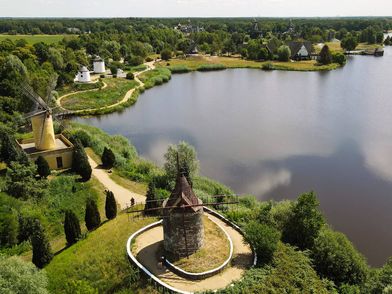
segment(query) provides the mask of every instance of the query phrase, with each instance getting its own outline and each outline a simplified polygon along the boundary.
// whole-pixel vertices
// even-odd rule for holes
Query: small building
[[[292,41],[287,44],[289,47],[291,51],[291,56],[290,58],[294,60],[309,60],[311,59],[312,47],[312,43],[308,41],[298,42],[300,41]]]
[[[175,187],[170,196],[170,197],[163,202],[163,219],[164,247],[165,251],[175,257],[183,258],[192,254],[202,247],[204,240],[203,211],[202,201],[195,195],[185,176],[179,173],[177,177]]]
[[[35,138],[30,139],[18,140],[17,142],[20,147],[26,154],[30,160],[35,161],[40,155],[48,162],[50,169],[55,170],[64,169],[68,169],[72,167],[72,162],[74,146],[70,141],[61,134],[55,136],[55,145],[52,149],[42,150],[36,148]]]
[[[117,69],[117,73],[116,74],[117,78],[126,78],[126,73],[121,69]]]
[[[89,71],[86,66],[82,66],[79,71],[76,77],[75,81],[78,82],[83,83],[87,83],[91,82],[90,72]]]
[[[94,73],[101,74],[106,72],[105,66],[105,62],[104,61],[101,57],[98,56],[97,55],[93,61],[93,67]]]

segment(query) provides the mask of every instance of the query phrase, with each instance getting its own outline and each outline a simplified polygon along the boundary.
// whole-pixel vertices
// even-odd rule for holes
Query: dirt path
[[[147,67],[145,70],[138,72],[134,73],[134,79],[138,84],[138,86],[128,91],[121,100],[115,103],[110,105],[97,108],[92,108],[77,110],[69,110],[63,107],[61,103],[61,101],[65,98],[69,96],[78,94],[86,92],[95,91],[99,90],[99,88],[69,93],[58,98],[56,101],[57,106],[63,111],[68,113],[69,114],[76,114],[81,113],[98,111],[115,107],[124,103],[128,101],[131,97],[135,90],[144,86],[144,84],[139,78],[140,75],[145,72],[151,70],[155,69],[155,64],[154,66],[155,61],[151,61],[143,64]],[[101,89],[107,88],[107,84],[103,82],[105,84],[104,85]]]
[[[89,156],[89,162],[92,168],[92,172],[93,176],[97,178],[105,187],[107,189],[113,192],[117,202],[120,206],[122,210],[126,208],[129,203],[131,198],[134,198],[136,202],[144,202],[146,197],[144,195],[138,194],[127,189],[121,186],[112,180],[108,174],[107,170],[100,168],[98,164]]]
[[[231,264],[221,273],[212,277],[198,281],[187,280],[174,274],[158,264],[156,253],[163,240],[163,231],[162,226],[156,227],[147,231],[136,238],[133,252],[138,260],[155,275],[164,282],[180,290],[190,292],[194,292],[221,289],[229,285],[234,281],[240,279],[244,273],[246,269],[252,265],[252,252],[249,245],[243,243],[242,235],[224,222],[212,215],[208,214],[209,218],[223,227],[225,231],[229,234],[233,242],[234,250],[233,258]]]

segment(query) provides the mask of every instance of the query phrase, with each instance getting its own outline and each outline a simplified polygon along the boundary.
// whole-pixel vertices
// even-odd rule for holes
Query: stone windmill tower
[[[204,238],[203,215],[203,210],[202,201],[195,195],[184,174],[178,171],[175,187],[170,196],[170,197],[163,202],[163,219],[164,247],[165,251],[177,257],[187,257],[200,249],[203,244]]]

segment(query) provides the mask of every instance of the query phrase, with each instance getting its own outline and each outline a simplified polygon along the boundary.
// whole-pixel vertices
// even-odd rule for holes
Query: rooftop
[[[19,145],[25,153],[29,155],[37,153],[45,152],[62,150],[72,148],[73,144],[69,141],[64,136],[60,134],[61,135],[56,135],[55,141],[56,145],[56,149],[46,150],[39,150],[35,148],[35,143],[33,138],[30,139],[20,140],[18,142]]]

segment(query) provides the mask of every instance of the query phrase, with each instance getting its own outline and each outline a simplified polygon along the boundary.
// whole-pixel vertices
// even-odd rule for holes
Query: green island
[[[345,65],[347,59],[343,53],[372,50],[371,54],[380,54],[378,48],[392,44],[391,38],[384,39],[384,32],[392,29],[392,18],[260,19],[199,19],[197,31],[190,23],[179,25],[179,19],[11,19],[0,19],[0,154],[0,293],[161,293],[162,289],[128,258],[126,248],[127,239],[138,230],[160,219],[160,214],[149,214],[152,210],[148,203],[160,203],[173,195],[180,178],[184,180],[186,191],[207,204],[212,197],[218,197],[212,208],[240,228],[249,254],[257,254],[257,264],[238,269],[240,277],[218,289],[212,288],[203,292],[230,293],[338,293],[346,294],[372,293],[392,293],[392,258],[381,267],[372,267],[346,236],[332,228],[322,213],[315,191],[304,191],[296,200],[262,201],[251,195],[241,195],[234,209],[222,205],[236,193],[228,187],[199,173],[199,165],[196,148],[184,142],[169,146],[163,158],[164,165],[160,166],[140,156],[132,142],[120,135],[112,136],[99,129],[69,120],[52,120],[62,108],[74,115],[98,115],[120,110],[135,103],[141,92],[169,81],[173,73],[249,68],[267,71],[274,70],[307,71],[331,70]],[[204,225],[211,242],[187,258],[176,260],[175,264],[189,271],[200,272],[220,264],[227,258],[228,245],[222,233],[207,221]],[[82,71],[81,66],[93,69],[98,56],[107,61],[108,72],[96,83],[75,81],[75,76]],[[67,35],[67,28],[78,28],[79,34]],[[119,68],[127,77],[112,77]],[[131,215],[128,205],[142,210]],[[234,260],[241,258],[241,254],[235,253]],[[37,132],[37,120],[41,126]]]

